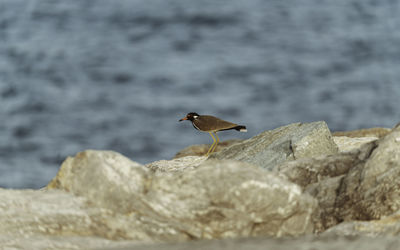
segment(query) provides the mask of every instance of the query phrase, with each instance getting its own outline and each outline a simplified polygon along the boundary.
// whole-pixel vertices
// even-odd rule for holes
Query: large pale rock
[[[89,249],[101,247],[111,248],[112,247],[123,246],[132,241],[120,242],[114,240],[129,239],[145,242],[156,241],[166,241],[168,236],[163,234],[158,238],[155,233],[146,230],[146,222],[140,221],[136,215],[118,215],[107,209],[92,206],[90,202],[83,197],[77,197],[60,190],[12,190],[0,189],[0,249]]]
[[[166,218],[173,218],[180,228],[195,238],[216,238],[270,235],[271,236],[300,235],[313,232],[312,216],[315,212],[317,202],[309,196],[303,195],[299,187],[257,167],[244,163],[229,161],[207,161],[202,166],[178,176],[170,176],[153,180],[151,188],[147,194],[150,207]]]
[[[150,168],[131,163],[125,158],[117,153],[97,151],[86,151],[66,160],[63,165],[59,175],[50,183],[48,189],[57,188],[67,190],[77,195],[83,196],[97,206],[109,209],[118,214],[132,214],[140,215],[146,221],[150,220],[154,225],[153,231],[166,234],[159,225],[168,225],[170,229],[170,234],[176,234],[177,240],[182,240],[182,233],[194,239],[205,238],[217,238],[267,235],[272,236],[298,235],[313,232],[312,216],[316,211],[316,201],[308,195],[302,194],[300,187],[276,176],[255,166],[240,162],[228,161],[207,161],[194,168],[178,171],[173,175],[158,175]],[[195,162],[199,161],[199,157],[190,158]]]
[[[304,158],[338,153],[338,149],[332,138],[328,127],[325,122],[304,123],[298,123],[292,124],[270,131],[266,131],[245,141],[235,144],[228,148],[217,153],[211,155],[210,158],[221,159],[232,159],[250,163],[268,169],[274,169],[277,165],[287,161]]]
[[[48,189],[56,188],[63,189],[78,195],[86,197],[98,205],[125,213],[131,212],[140,208],[145,209],[146,205],[141,202],[141,194],[146,191],[152,175],[150,169],[146,168],[139,164],[130,160],[122,155],[111,151],[102,151],[88,150],[79,153],[74,157],[68,157],[63,163],[56,177],[47,186]]]

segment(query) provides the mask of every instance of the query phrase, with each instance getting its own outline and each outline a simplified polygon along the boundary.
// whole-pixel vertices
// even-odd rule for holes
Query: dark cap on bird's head
[[[182,121],[187,120],[194,121],[198,116],[199,118],[199,114],[198,114],[194,112],[191,112],[189,113],[183,118],[178,121]]]

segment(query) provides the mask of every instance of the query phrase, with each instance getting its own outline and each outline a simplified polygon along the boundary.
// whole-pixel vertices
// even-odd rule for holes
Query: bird
[[[212,144],[205,156],[207,156],[214,152],[219,142],[219,139],[217,135],[217,132],[226,130],[230,130],[234,129],[241,132],[247,132],[246,126],[242,125],[235,124],[210,115],[200,115],[194,112],[190,112],[183,118],[178,121],[180,122],[186,120],[190,120],[194,128],[200,131],[209,133],[213,140]],[[214,138],[213,133],[215,136]]]

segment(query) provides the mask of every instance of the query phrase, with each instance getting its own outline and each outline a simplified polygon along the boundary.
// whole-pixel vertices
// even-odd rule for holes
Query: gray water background
[[[64,158],[86,149],[100,149],[115,150],[140,163],[172,158],[178,150],[190,145],[211,142],[211,137],[193,129],[189,122],[177,123],[188,112],[215,115],[227,120],[246,125],[249,133],[221,132],[220,139],[248,138],[268,129],[294,122],[326,121],[331,130],[347,130],[372,127],[391,127],[400,120],[400,1],[390,0],[299,0],[293,1],[271,0],[179,0],[71,0],[67,1],[33,0],[0,0],[0,187],[13,188],[38,188],[47,184],[55,175]]]

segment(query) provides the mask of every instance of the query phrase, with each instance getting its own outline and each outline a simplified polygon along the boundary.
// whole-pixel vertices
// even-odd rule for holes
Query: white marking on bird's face
[[[196,119],[199,117],[196,115],[194,115],[193,118]]]

